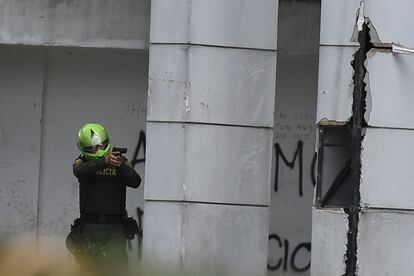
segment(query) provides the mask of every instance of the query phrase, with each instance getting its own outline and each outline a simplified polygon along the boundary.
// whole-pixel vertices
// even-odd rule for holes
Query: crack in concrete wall
[[[391,10],[392,3],[388,6],[389,12],[385,12],[369,1],[365,1],[367,5],[365,14],[363,8],[364,0],[347,2],[339,1],[343,5],[338,8],[339,4],[335,7],[332,1],[326,1],[323,13],[323,25],[321,42],[322,58],[319,94],[321,100],[318,103],[318,126],[339,126],[346,124],[352,131],[352,181],[348,187],[351,199],[345,208],[346,218],[341,218],[347,225],[347,230],[342,238],[347,238],[341,245],[346,245],[346,252],[338,253],[346,259],[336,257],[336,261],[347,268],[335,275],[362,275],[371,270],[375,262],[371,262],[369,252],[376,240],[368,237],[375,229],[374,222],[364,214],[368,209],[379,207],[397,207],[410,208],[410,200],[400,195],[389,198],[389,191],[375,194],[375,187],[382,185],[397,175],[401,178],[401,169],[394,171],[396,162],[405,152],[400,149],[402,142],[408,141],[412,136],[410,132],[412,122],[408,120],[404,124],[399,121],[412,106],[404,103],[410,86],[409,73],[412,66],[412,60],[395,54],[414,54],[413,42],[407,38],[406,22],[401,18],[407,18],[400,9]],[[354,33],[344,32],[343,25],[335,21],[346,7],[346,26],[352,26],[355,22]],[[387,149],[380,161],[376,153],[378,145],[391,143],[389,141],[393,142],[393,149]],[[312,270],[315,275],[324,275],[324,264]],[[399,182],[399,191],[408,191],[409,184]],[[376,270],[386,274],[383,263],[391,264],[396,261],[383,260],[381,268]],[[394,225],[383,232],[386,236],[396,230]],[[399,106],[399,112],[394,112],[386,106]],[[333,159],[343,157],[330,152]],[[333,164],[328,162],[326,169],[332,170]],[[339,68],[336,74],[330,74],[331,70]],[[335,28],[325,27],[335,22]],[[378,177],[378,165],[383,173]],[[346,88],[352,88],[352,92],[348,95]],[[327,249],[329,245],[324,244],[321,251]],[[382,223],[380,214],[377,226]],[[394,243],[394,238],[385,242]],[[328,248],[333,252],[339,248]],[[386,140],[385,134],[392,138]],[[352,69],[348,64],[352,60]],[[348,85],[352,77],[352,85]],[[332,185],[328,181],[325,186]],[[357,4],[361,3],[359,11]],[[334,65],[335,57],[338,61]],[[393,160],[389,157],[393,153]],[[377,181],[382,179],[382,184]],[[391,117],[383,114],[391,114]],[[397,270],[407,269],[404,267]]]
[[[364,116],[367,108],[366,103],[367,95],[365,78],[367,73],[365,65],[367,58],[367,52],[374,46],[371,42],[371,37],[370,28],[365,20],[361,28],[359,29],[358,40],[360,47],[354,56],[352,63],[354,71],[353,81],[354,87],[352,113],[352,149],[353,153],[352,162],[352,187],[353,197],[350,205],[348,209],[344,210],[348,215],[349,229],[347,235],[348,242],[347,247],[345,265],[346,263],[346,270],[344,275],[349,276],[357,275],[357,248],[358,230],[360,207],[360,191],[361,169],[361,157],[362,141],[364,137],[364,133],[363,128],[368,126]]]

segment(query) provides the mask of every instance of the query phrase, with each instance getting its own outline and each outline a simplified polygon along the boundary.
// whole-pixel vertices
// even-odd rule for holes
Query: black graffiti
[[[274,144],[275,149],[276,159],[276,167],[275,172],[274,187],[274,191],[276,192],[278,191],[279,171],[279,159],[282,158],[283,162],[291,169],[293,169],[295,165],[296,160],[298,157],[299,171],[299,194],[302,198],[303,194],[303,143],[302,141],[298,141],[297,147],[292,161],[288,161],[279,144],[279,143]]]
[[[141,163],[145,163],[146,145],[146,134],[142,129],[139,133],[138,141],[131,160],[131,165],[134,169],[136,165]],[[143,220],[142,220],[144,212],[143,211],[140,207],[137,207],[136,212],[138,228],[137,233],[137,241],[138,255],[140,259],[141,257],[142,250],[143,228]],[[128,247],[131,251],[132,245],[130,240],[128,240]],[[139,155],[141,151],[141,147],[142,148],[143,154],[143,158],[138,158]]]
[[[141,258],[142,252],[143,231],[143,219],[144,211],[139,207],[137,207],[136,211],[138,222],[137,221],[138,226],[137,235],[138,257]]]
[[[278,270],[282,264],[282,262],[283,258],[279,258],[278,262],[275,265],[271,265],[268,260],[268,262],[267,266],[268,270]],[[280,248],[282,248],[282,242],[279,236],[275,234],[271,234],[270,236],[269,234],[269,244],[272,239],[273,239],[277,241],[279,245]]]
[[[279,179],[280,157],[286,165],[291,169],[294,169],[297,158],[298,160],[299,171],[298,169],[299,177],[299,195],[303,198],[303,142],[299,140],[297,143],[297,147],[294,154],[292,161],[288,161],[286,156],[282,150],[279,143],[274,144],[276,160],[276,164],[274,180],[274,191],[278,193],[279,183]],[[317,154],[316,151],[313,157],[311,166],[310,171],[310,176],[313,186],[316,186],[316,181],[315,168],[317,161]]]
[[[132,250],[132,245],[130,240],[128,238],[127,242],[127,246],[129,250]],[[127,209],[126,211],[125,209],[126,213],[126,217],[129,217]]]
[[[133,156],[131,160],[131,164],[133,168],[134,168],[136,164],[143,163],[145,163],[146,145],[146,136],[145,132],[141,130],[139,134],[138,142],[134,152]],[[138,158],[141,148],[143,149],[143,158]]]
[[[314,155],[312,162],[311,169],[311,179],[314,186],[316,185],[316,175],[315,173],[317,161],[317,152],[315,152]]]
[[[296,272],[304,272],[310,269],[310,261],[306,266],[302,267],[297,265],[297,257],[299,252],[306,250],[309,254],[311,251],[311,243],[301,243],[296,246],[290,254],[290,242],[286,239],[282,240],[277,234],[271,234],[269,237],[269,242],[272,240],[276,241],[281,249],[283,249],[283,256],[279,258],[275,264],[271,264],[269,259],[267,266],[268,270],[275,271],[281,269],[285,272],[289,270],[289,264],[291,269]],[[291,170],[295,167],[296,159],[298,159],[299,171],[299,196],[303,196],[303,141],[298,141],[297,146],[292,161],[288,161],[279,144],[277,143],[274,145],[276,156],[275,184],[274,189],[277,193],[278,189],[279,167],[280,157],[283,161]],[[133,156],[131,160],[131,164],[134,168],[138,164],[145,163],[146,145],[146,134],[144,131],[140,131],[136,148],[135,148]],[[141,258],[142,253],[143,231],[143,219],[144,211],[139,207],[137,207],[136,211],[138,227],[137,240],[138,257]],[[315,168],[317,160],[317,155],[315,151],[312,162],[311,169],[311,179],[313,184],[316,184]],[[138,158],[141,152],[143,153],[143,158]],[[131,250],[132,246],[128,241],[128,246]]]
[[[269,259],[267,266],[268,270],[273,271],[283,269],[284,273],[288,271],[288,263],[291,269],[296,272],[304,272],[310,269],[310,260],[307,265],[303,267],[299,267],[296,263],[297,255],[302,249],[306,249],[310,255],[311,247],[311,243],[301,243],[295,247],[291,254],[289,254],[289,247],[290,245],[287,239],[282,240],[277,234],[269,234],[269,244],[271,240],[275,240],[278,244],[281,249],[284,249],[284,255],[279,258],[275,264],[271,264]]]
[[[140,239],[142,239],[143,235],[143,223],[142,218],[143,220],[144,211],[139,207],[138,206],[136,210],[138,221],[138,234],[137,234]]]
[[[143,217],[144,211],[139,207],[136,208],[137,223],[138,227],[136,235],[137,235],[137,249],[138,257],[141,258],[142,249],[143,231]],[[131,250],[132,250],[132,245],[131,240],[129,240],[127,241],[128,249]]]
[[[288,161],[278,142],[274,144],[276,159],[276,165],[274,183],[274,191],[277,192],[279,184],[279,177],[280,157],[283,161],[290,169],[294,169],[296,161],[298,158],[299,172],[299,194],[302,198],[303,194],[303,141],[298,141],[296,150],[293,157],[293,161]],[[131,164],[134,169],[137,164],[145,163],[146,145],[146,133],[141,130],[139,134],[138,142],[131,160]],[[310,174],[312,183],[315,187],[316,183],[315,167],[317,162],[317,154],[316,151],[312,160],[311,170]],[[138,158],[141,151],[142,148],[143,154],[143,158]]]
[[[296,247],[292,253],[291,259],[290,261],[292,269],[297,272],[302,272],[307,271],[310,267],[311,263],[309,262],[306,266],[301,268],[297,266],[295,262],[297,254],[300,250],[304,248],[305,249],[310,253],[311,251],[311,243],[301,243]]]

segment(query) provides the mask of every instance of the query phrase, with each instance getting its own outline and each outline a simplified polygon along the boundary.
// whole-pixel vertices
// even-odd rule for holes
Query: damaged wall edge
[[[346,267],[345,276],[353,276],[357,275],[357,242],[360,207],[361,154],[363,136],[363,128],[367,127],[367,123],[364,118],[366,107],[366,101],[367,95],[365,79],[367,72],[365,65],[367,57],[367,52],[374,46],[371,42],[370,29],[365,21],[361,29],[358,34],[358,41],[360,46],[358,50],[354,55],[354,59],[351,64],[354,70],[353,82],[354,82],[353,102],[352,111],[353,112],[351,121],[352,125],[352,192],[353,196],[349,208],[344,210],[348,215],[349,229],[347,235],[347,240],[345,261]]]
[[[354,27],[350,42],[359,42],[359,35],[363,22],[368,26],[370,35],[370,40],[372,47],[380,51],[392,53],[397,54],[401,54],[414,55],[414,48],[405,46],[399,43],[393,42],[383,42],[380,37],[372,21],[369,17],[364,15],[364,1],[361,0],[360,7],[357,14],[358,14]]]

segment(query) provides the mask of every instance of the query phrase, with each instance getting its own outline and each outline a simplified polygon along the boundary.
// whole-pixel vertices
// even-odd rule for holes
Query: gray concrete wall
[[[20,238],[24,235],[29,235],[33,244],[37,241],[40,247],[64,247],[64,240],[72,222],[78,215],[78,185],[72,174],[71,163],[79,153],[75,144],[77,130],[84,123],[90,121],[102,122],[107,127],[115,145],[129,147],[128,158],[134,158],[135,167],[144,178],[145,146],[145,130],[148,69],[148,51],[139,49],[147,49],[149,37],[149,16],[150,0],[90,1],[5,0],[0,2],[0,57],[0,111],[1,151],[5,153],[0,159],[1,183],[0,187],[1,207],[1,239]],[[127,193],[128,212],[137,218],[143,214],[143,188]],[[131,256],[139,258],[141,251],[141,238],[130,242]],[[81,47],[83,48],[53,47],[39,47],[52,45]],[[114,48],[135,49],[131,50],[114,50]]]
[[[72,172],[72,162],[79,154],[76,144],[76,137],[79,127],[86,122],[100,122],[107,127],[111,138],[115,145],[128,148],[127,158],[132,159],[135,151],[138,147],[140,132],[145,133],[148,51],[69,48],[49,48],[29,46],[0,46],[2,72],[0,81],[1,97],[1,149],[5,154],[1,159],[2,178],[1,183],[1,234],[20,238],[21,233],[37,234],[41,247],[50,245],[50,241],[60,248],[64,248],[64,240],[74,219],[78,216],[78,183]],[[129,214],[137,218],[137,207],[143,207],[143,186],[136,190],[128,189],[127,205]],[[131,257],[138,258],[138,238],[131,242]],[[135,168],[145,181],[143,161],[135,164]],[[143,159],[145,146],[141,145],[136,159]]]
[[[0,85],[1,89],[0,98],[0,148],[2,155],[0,162],[0,200],[1,218],[0,231],[2,239],[28,233],[33,235],[36,231],[38,209],[37,199],[39,178],[39,166],[41,142],[41,121],[43,78],[43,62],[44,52],[40,48],[32,49],[22,48],[18,50],[7,47],[0,47]]]
[[[144,49],[148,47],[149,29],[149,14],[150,0],[124,0],[110,1],[90,0],[86,1],[80,0],[36,0],[32,1],[24,0],[0,0],[0,44],[58,45],[70,46],[116,48]]]
[[[315,135],[316,127],[315,123],[318,70],[318,52],[320,4],[318,1],[280,1],[279,10],[278,35],[278,50],[276,86],[275,115],[273,158],[273,170],[270,211],[270,231],[268,264],[269,268],[268,275],[309,275],[310,271],[311,252],[312,202],[314,188],[311,171],[315,152]],[[292,169],[288,167],[281,157],[281,152],[291,163],[296,158]],[[275,150],[276,145],[280,148],[278,157]],[[278,167],[275,159],[279,159]],[[278,176],[274,173],[278,169]]]

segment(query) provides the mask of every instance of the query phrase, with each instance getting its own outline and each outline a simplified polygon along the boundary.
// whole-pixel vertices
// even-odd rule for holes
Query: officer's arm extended
[[[138,188],[141,182],[141,179],[138,173],[130,166],[129,162],[125,162],[119,167],[119,171],[122,178],[126,186],[133,188]]]
[[[105,159],[104,158],[89,160],[87,161],[80,158],[76,159],[73,165],[73,171],[74,175],[78,178],[81,177],[85,177],[95,175],[98,170],[103,169],[106,165]]]

